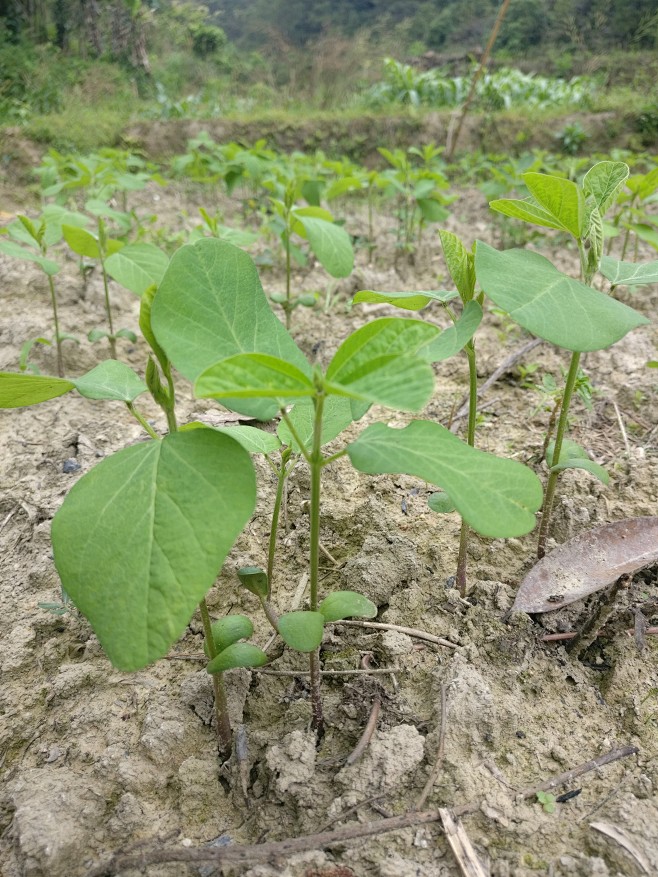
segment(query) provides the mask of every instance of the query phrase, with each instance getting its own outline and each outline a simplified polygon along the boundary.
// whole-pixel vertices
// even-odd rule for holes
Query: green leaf
[[[522,178],[532,196],[541,207],[548,211],[557,222],[559,227],[570,233],[577,239],[582,238],[585,212],[585,200],[582,192],[575,182],[551,175],[531,172],[522,174]]]
[[[532,333],[561,347],[574,351],[587,351],[607,348],[626,335],[630,330],[648,322],[646,318],[627,306],[594,289],[562,274],[548,260],[536,253],[524,250],[498,251],[479,241],[476,250],[476,271],[479,284],[495,304],[508,312],[514,321]]]
[[[44,243],[49,247],[59,242],[63,236],[62,225],[85,227],[89,222],[89,218],[85,215],[76,211],[72,211],[62,206],[54,204],[50,204],[43,208],[42,217],[46,224],[44,235]]]
[[[596,164],[586,173],[582,183],[583,191],[586,196],[593,196],[601,218],[614,202],[622,189],[629,175],[629,168],[624,162],[602,161]]]
[[[443,249],[445,261],[452,279],[456,286],[462,301],[467,302],[473,298],[476,283],[473,254],[467,250],[457,235],[445,230],[440,230],[439,233]]]
[[[448,514],[453,512],[457,509],[449,496],[445,491],[441,490],[431,494],[428,500],[428,505],[431,510],[439,514]]]
[[[643,264],[616,260],[608,256],[602,256],[599,271],[614,285],[637,286],[658,283],[658,260]]]
[[[258,428],[245,425],[223,426],[214,426],[198,422],[193,422],[179,428],[182,430],[200,428],[208,428],[229,436],[239,443],[249,454],[268,454],[277,450],[282,446],[278,436]]]
[[[313,382],[299,369],[285,360],[264,354],[254,353],[246,353],[236,355],[219,361],[202,373],[195,382],[195,396],[202,398],[276,398],[281,403],[301,397],[314,396],[315,390]]]
[[[221,651],[207,666],[207,672],[211,674],[224,672],[228,670],[241,667],[246,668],[262,666],[268,662],[268,657],[261,649],[250,643],[236,643]]]
[[[589,472],[599,479],[604,485],[609,483],[609,475],[605,468],[591,460],[583,447],[569,439],[564,439],[562,445],[558,463],[553,463],[553,457],[555,445],[554,441],[550,442],[546,451],[546,461],[551,472],[569,469],[581,469]]]
[[[326,220],[305,215],[299,216],[299,210],[294,214],[299,217],[300,221],[303,225],[312,250],[324,268],[332,277],[339,278],[347,277],[353,271],[354,255],[350,238],[344,228]]]
[[[90,342],[94,343],[105,338],[109,337],[109,333],[105,330],[98,328],[89,331],[87,337]]]
[[[281,615],[279,619],[279,633],[286,644],[296,651],[307,653],[315,651],[322,642],[325,618],[320,612],[302,611],[297,611]]]
[[[428,362],[434,363],[447,359],[462,350],[467,343],[471,340],[480,324],[483,314],[481,305],[475,300],[471,300],[466,303],[462,314],[455,324],[447,328],[434,340],[419,351],[418,355]]]
[[[370,362],[379,357],[388,356],[411,356],[435,339],[441,333],[438,328],[420,320],[391,317],[374,320],[354,332],[339,346],[327,369],[326,376],[328,380],[346,385],[352,382]]]
[[[543,227],[564,231],[562,224],[548,211],[533,202],[515,199],[500,199],[489,202],[489,207],[493,210],[509,217],[517,219]]]
[[[358,291],[353,299],[353,303],[386,303],[402,309],[415,311],[420,310],[433,301],[445,303],[458,297],[458,293],[454,290],[422,291],[406,291],[382,292],[367,290]]]
[[[267,597],[269,588],[268,583],[268,577],[266,572],[258,567],[249,566],[238,569],[238,577],[242,585],[253,594],[259,597]]]
[[[326,391],[371,404],[377,404],[405,411],[418,412],[429,402],[434,389],[434,374],[430,365],[420,359],[409,356],[392,355],[377,357],[363,364],[359,371],[351,374],[349,381],[345,380],[340,383],[326,381],[325,386]],[[368,408],[352,405],[352,419],[360,419]]]
[[[637,237],[644,241],[658,251],[658,232],[651,226],[646,223],[622,223],[637,235]]]
[[[86,398],[97,400],[113,400],[126,402],[131,402],[149,388],[129,366],[116,360],[111,359],[103,362],[81,377],[73,381],[76,388]]]
[[[165,272],[169,262],[168,256],[154,244],[146,243],[128,244],[120,251],[108,257],[105,263],[106,272],[116,281],[140,297],[149,286],[159,284]]]
[[[54,377],[37,375],[31,375],[0,372],[0,408],[14,408],[34,405],[62,395],[75,388],[75,384],[70,381]]]
[[[465,521],[482,535],[499,538],[524,535],[535,527],[534,514],[542,503],[542,489],[540,481],[530,469],[516,461],[500,458],[471,447],[437,423],[426,421],[413,421],[403,429],[393,429],[381,424],[371,424],[347,450],[353,465],[361,471],[370,474],[384,473],[413,475],[444,489]]]
[[[81,256],[95,259],[99,259],[101,254],[98,241],[94,235],[79,226],[72,226],[64,224],[62,227],[63,234],[66,241],[71,250]]]
[[[252,635],[254,630],[253,625],[249,618],[243,615],[237,614],[233,614],[224,617],[212,623],[211,627],[215,649],[216,652],[220,652],[242,639],[247,639]],[[208,642],[204,639],[204,653],[209,657]]]
[[[56,566],[65,590],[91,624],[112,663],[121,670],[136,670],[162,657],[184,631],[196,607],[212,585],[233,542],[251,516],[255,503],[255,475],[249,455],[234,441],[209,429],[168,435],[162,440],[137,444],[110,456],[77,481],[52,521],[52,537]]]
[[[348,397],[331,395],[325,399],[323,410],[321,437],[322,446],[326,444],[338,436],[352,421],[351,403]],[[306,448],[310,449],[313,435],[314,415],[314,407],[312,401],[300,400],[292,409],[288,415],[298,436]],[[284,444],[292,447],[295,452],[301,451],[290,431],[286,422],[281,420],[277,429],[277,435]]]
[[[374,618],[377,614],[377,608],[374,603],[359,593],[350,591],[336,591],[329,595],[320,603],[318,610],[324,618],[325,622],[336,621],[351,617]]]
[[[249,255],[226,242],[214,239],[204,239],[191,246],[184,246],[175,253],[162,279],[152,306],[152,328],[158,341],[175,367],[191,382],[214,363],[239,353],[263,353],[286,360],[310,376],[310,367],[304,356],[273,312],[263,292],[254,263]],[[277,404],[267,401],[244,401],[235,406],[239,411],[264,419],[270,419],[277,411]]]
[[[29,261],[39,265],[46,274],[52,276],[59,272],[60,267],[57,263],[21,246],[13,241],[5,240],[0,239],[0,252],[4,253],[15,258],[18,258],[24,261]]]

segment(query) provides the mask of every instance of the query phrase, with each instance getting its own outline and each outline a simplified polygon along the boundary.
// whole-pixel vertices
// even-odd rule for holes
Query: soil
[[[322,653],[324,670],[357,670],[368,655],[371,667],[392,673],[326,677],[323,681],[327,730],[319,747],[311,733],[308,682],[300,656],[283,650],[271,668],[297,675],[270,675],[242,670],[228,674],[231,714],[245,757],[221,764],[212,719],[212,686],[203,664],[201,622],[196,616],[168,658],[131,675],[111,667],[86,620],[68,605],[58,614],[39,605],[63,600],[49,544],[50,520],[74,482],[107,455],[144,437],[140,427],[120,404],[93,402],[71,394],[33,408],[1,412],[0,523],[3,621],[0,649],[0,860],[3,877],[82,877],[111,853],[144,844],[218,845],[272,841],[403,813],[416,804],[436,761],[443,727],[443,760],[425,807],[476,805],[462,823],[486,871],[494,877],[615,877],[658,872],[658,640],[650,635],[641,650],[627,633],[639,608],[650,624],[658,624],[658,586],[655,569],[638,574],[623,592],[606,630],[581,660],[542,634],[580,628],[589,614],[586,601],[536,618],[508,612],[519,583],[533,563],[536,533],[520,539],[470,541],[468,598],[461,599],[453,586],[459,531],[457,515],[436,516],[426,505],[430,487],[412,478],[358,475],[343,458],[327,468],[322,512],[323,590],[352,587],[378,603],[380,623],[416,628],[449,641],[449,648],[396,631],[345,625],[328,626]],[[611,472],[607,487],[582,470],[567,471],[560,481],[551,546],[596,524],[658,512],[658,381],[645,363],[656,358],[656,324],[634,331],[611,349],[583,358],[594,392],[591,410],[576,402],[571,435]],[[342,339],[360,323],[393,311],[387,306],[349,307],[356,289],[435,288],[447,283],[436,234],[428,231],[412,263],[395,251],[391,217],[380,217],[374,257],[360,249],[352,278],[329,284],[321,269],[312,265],[295,278],[299,289],[320,291],[322,306],[294,311],[293,334],[305,351],[326,363]],[[439,823],[431,823],[226,872],[262,877],[455,877],[461,872]],[[546,478],[539,459],[550,412],[536,386],[547,372],[560,381],[566,358],[543,343],[491,387],[482,400],[478,446],[526,462]],[[0,256],[2,301],[0,369],[16,371],[22,341],[46,333],[50,324],[48,289],[38,268]],[[263,459],[255,459],[260,485],[257,511],[233,550],[208,600],[214,618],[236,610],[254,618],[259,645],[271,637],[252,597],[237,585],[236,567],[264,563],[275,482]],[[81,341],[64,345],[67,374],[80,375],[108,356],[104,343],[88,344],[85,333],[102,323],[102,283],[96,271],[83,278],[71,258],[57,279],[62,325]],[[275,577],[276,601],[280,611],[303,605],[308,533],[308,474],[300,464],[292,473]],[[154,188],[135,194],[132,204],[142,216],[157,211],[161,227],[180,232],[208,196],[196,189]],[[519,793],[624,744],[638,747],[638,753],[558,786],[553,793],[579,792],[550,811]],[[490,311],[477,338],[481,379],[528,338],[504,316]],[[499,245],[501,233],[478,191],[464,191],[454,205],[447,226],[469,243],[477,237]],[[437,366],[437,391],[424,415],[448,424],[467,390],[465,358],[457,357]],[[114,284],[111,290],[116,326],[138,327],[138,299]],[[213,867],[178,863],[122,872],[127,876],[213,875]],[[180,420],[216,412],[180,380]],[[576,254],[549,234],[540,243],[560,268],[576,272]],[[347,764],[378,698],[382,706],[375,733],[360,760]],[[620,295],[651,318],[656,315],[658,288]],[[119,356],[143,374],[146,348],[121,339]],[[44,374],[56,371],[52,349],[38,345],[32,357]],[[282,291],[284,279],[278,269],[262,268],[265,291]],[[618,827],[625,845],[590,827],[593,821]],[[406,418],[373,408],[367,418],[402,425]],[[163,428],[158,408],[139,402],[146,416]],[[442,313],[429,310],[426,317],[446,325]],[[356,231],[364,216],[349,217]]]

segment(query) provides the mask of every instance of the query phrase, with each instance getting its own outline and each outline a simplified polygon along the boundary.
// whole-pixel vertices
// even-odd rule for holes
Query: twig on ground
[[[538,791],[548,791],[560,785],[571,783],[575,778],[605,765],[638,753],[638,747],[632,746],[625,746],[608,752],[594,759],[577,766],[571,770],[552,778],[537,786],[522,790],[519,794],[521,798],[526,799],[535,797]]]
[[[387,797],[389,793],[380,793],[378,795],[362,800],[336,815],[319,829],[320,832],[324,832],[337,822],[342,820],[356,811],[361,807],[371,805],[379,801],[383,798]]]
[[[578,636],[578,632],[572,631],[560,633],[550,634],[542,636],[540,641],[545,642],[549,642],[571,640]],[[647,635],[658,635],[658,626],[654,626],[650,627],[647,627],[643,634]],[[627,629],[626,632],[628,636],[635,636],[635,629]],[[601,634],[602,630],[598,630],[597,636]]]
[[[383,630],[391,630],[407,634],[409,636],[449,648],[457,649],[460,646],[447,640],[433,635],[421,630],[397,625],[375,622],[347,620],[341,620],[332,623],[339,625],[355,626]]]
[[[446,837],[464,877],[490,877],[488,871],[484,869],[461,822],[454,818],[450,810],[440,807],[439,812]]]
[[[396,673],[403,672],[401,668],[377,668],[345,670],[320,670],[321,676],[330,676],[373,675],[393,675]],[[293,677],[310,675],[310,670],[270,670],[258,668],[252,668],[252,671],[261,675],[280,676],[289,676]]]
[[[631,450],[626,430],[619,407],[615,401],[611,399],[611,403],[614,409],[617,420],[624,445],[626,455],[630,458]]]
[[[478,399],[504,374],[508,371],[522,358],[536,347],[543,343],[543,339],[534,338],[510,354],[494,371],[490,376],[478,389],[477,395]],[[452,420],[451,431],[455,431],[454,427],[457,422],[468,414],[469,398],[467,394],[462,401]]]
[[[446,699],[447,685],[442,683],[440,695],[440,718],[439,741],[434,764],[429,777],[415,805],[415,810],[420,810],[424,805],[432,790],[442,768],[444,755],[447,718]]]
[[[373,836],[410,827],[441,821],[440,810],[418,811],[414,810],[404,814],[371,822],[357,824],[332,831],[303,836],[282,841],[248,845],[232,845],[221,847],[161,847],[147,849],[140,853],[115,853],[108,860],[89,871],[87,877],[111,877],[127,870],[144,868],[152,864],[183,862],[190,864],[213,863],[216,867],[243,866],[278,858],[289,857],[297,853],[326,848],[355,839]],[[576,777],[610,763],[639,752],[637,747],[627,746],[612,750],[567,772],[521,792],[519,796],[523,799],[535,797],[538,791],[545,791],[570,782]],[[473,801],[450,809],[452,817],[457,818],[480,809],[481,802]]]
[[[381,698],[376,695],[367,724],[355,748],[348,756],[346,760],[346,765],[352,765],[361,758],[369,744],[375,730],[379,717],[381,709]]]

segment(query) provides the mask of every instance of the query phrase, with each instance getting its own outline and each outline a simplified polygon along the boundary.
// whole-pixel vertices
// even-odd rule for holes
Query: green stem
[[[281,453],[281,465],[277,472],[277,487],[273,511],[268,550],[267,575],[268,583],[267,600],[271,599],[273,577],[278,527],[285,482],[288,475],[287,464],[292,450],[288,448]]]
[[[162,369],[167,382],[169,393],[169,405],[164,409],[167,420],[169,433],[174,433],[178,431],[177,421],[175,414],[175,388],[171,372],[171,364],[167,361],[167,367]]]
[[[133,402],[126,402],[127,407],[130,412],[150,436],[152,438],[156,440],[161,440],[160,438],[150,425],[134,406]]]
[[[215,709],[217,721],[217,731],[221,752],[226,755],[231,751],[232,735],[226,695],[222,674],[212,673],[215,701]],[[203,625],[205,638],[210,660],[217,656],[212,630],[210,618],[205,598],[198,603]]]
[[[475,447],[475,436],[477,412],[477,373],[474,341],[471,340],[465,347],[469,366],[469,408],[467,438],[468,446]],[[462,517],[456,576],[455,582],[463,598],[466,592],[466,580],[467,554],[469,535],[469,527]]]
[[[49,273],[48,278],[54,322],[58,377],[64,377],[63,359],[62,350],[62,344],[60,335],[57,305],[53,278]]]
[[[556,436],[552,458],[552,465],[555,466],[559,462],[562,445],[567,429],[568,412],[579,369],[580,352],[573,352],[562,401],[562,405],[557,427]],[[546,487],[542,512],[542,516],[539,534],[537,557],[540,559],[545,555],[545,551],[549,525],[553,506],[555,493],[559,476],[559,471],[552,471],[549,476]]]
[[[280,411],[282,419],[287,425],[294,440],[299,447],[302,455],[306,461],[310,466],[311,459],[306,448],[285,409],[281,408]]]
[[[310,567],[309,571],[310,585],[310,610],[316,612],[318,605],[319,562],[320,550],[320,514],[321,478],[323,465],[322,446],[322,420],[325,394],[320,390],[314,399],[314,407],[315,411],[312,449],[309,462],[311,475],[310,516]],[[319,648],[309,655],[312,710],[312,727],[320,737],[323,733],[324,725],[320,685],[320,662]]]
[[[272,605],[268,599],[261,597],[260,600],[264,614],[276,633],[279,633],[279,621],[278,616]]]
[[[100,258],[104,288],[105,308],[108,320],[109,334],[108,341],[109,341],[111,357],[116,360],[116,347],[110,303],[109,290],[109,286],[103,258]]]
[[[288,226],[285,239],[286,261],[286,302],[285,307],[286,329],[290,330],[291,324],[291,266],[290,229]],[[287,225],[290,225],[289,217],[287,217]]]

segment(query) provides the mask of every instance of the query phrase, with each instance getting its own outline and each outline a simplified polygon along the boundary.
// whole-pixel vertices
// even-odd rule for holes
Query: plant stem
[[[167,381],[169,393],[169,405],[165,409],[169,433],[174,433],[178,431],[177,423],[175,413],[175,388],[171,372],[171,365],[167,360],[166,368],[163,368],[163,372]]]
[[[291,323],[291,262],[290,239],[290,228],[288,228],[286,232],[285,242],[286,258],[286,302],[285,307],[286,325],[286,329],[290,331]],[[287,224],[290,225],[290,220],[287,216]]]
[[[286,448],[281,455],[281,465],[277,472],[277,488],[272,516],[272,520],[269,540],[267,570],[268,589],[267,594],[267,600],[271,600],[275,555],[280,513],[284,490],[285,481],[288,475],[287,464],[291,454],[291,448]]]
[[[133,403],[127,401],[126,406],[130,412],[150,436],[152,438],[156,440],[161,440],[160,438],[150,425],[135,407]]]
[[[231,748],[232,738],[232,733],[224,684],[221,673],[212,674],[215,699],[215,709],[217,721],[217,733],[222,754],[228,754]],[[199,605],[210,661],[217,655],[212,632],[211,623],[205,598],[200,601]]]
[[[55,332],[55,337],[58,377],[64,377],[63,359],[62,352],[62,344],[60,335],[57,306],[53,277],[48,273],[48,277]]]
[[[315,412],[312,449],[309,462],[311,474],[310,518],[310,558],[309,562],[310,598],[310,610],[316,612],[318,605],[319,558],[320,552],[320,513],[321,479],[323,464],[321,433],[324,402],[324,393],[320,389],[314,399]],[[323,733],[324,725],[320,686],[320,665],[319,648],[309,655],[312,710],[312,727],[320,737]]]
[[[562,405],[558,422],[552,460],[553,467],[559,462],[562,444],[567,428],[568,413],[572,395],[579,369],[580,352],[573,352],[562,401]],[[546,487],[539,535],[537,555],[539,559],[544,558],[548,531],[557,483],[560,471],[551,471]]]
[[[103,258],[101,256],[100,261],[103,279],[104,288],[105,308],[108,321],[109,335],[108,339],[110,347],[111,358],[116,359],[116,343],[114,333],[110,302],[108,281]]]
[[[467,440],[469,446],[474,447],[477,412],[477,373],[474,341],[471,340],[465,347],[469,366],[469,404]],[[461,525],[457,569],[455,580],[456,585],[459,589],[460,595],[464,598],[466,591],[466,578],[467,552],[469,536],[469,527],[462,517]]]

